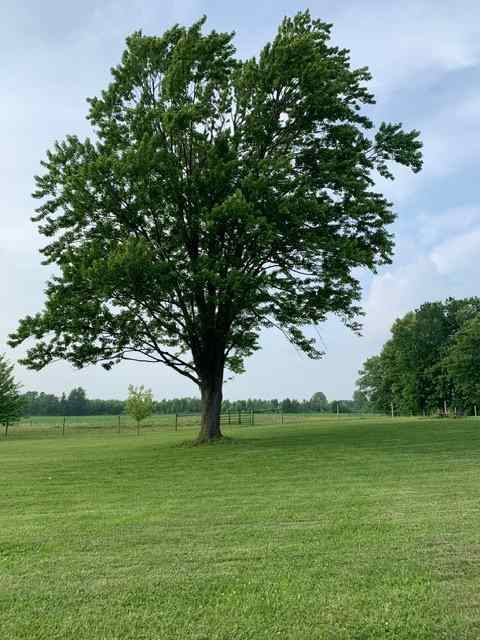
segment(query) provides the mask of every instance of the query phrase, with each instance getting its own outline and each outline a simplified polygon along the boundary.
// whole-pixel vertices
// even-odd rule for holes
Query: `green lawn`
[[[166,430],[145,432],[141,435],[98,431],[85,436],[18,438],[0,442],[0,634],[2,640],[192,639],[201,640],[325,639],[480,639],[480,420],[323,419],[300,424],[232,428],[233,442],[195,448],[174,446],[187,435]]]

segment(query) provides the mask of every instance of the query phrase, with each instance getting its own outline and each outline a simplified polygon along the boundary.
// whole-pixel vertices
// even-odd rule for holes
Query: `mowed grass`
[[[64,438],[13,439],[0,441],[0,637],[5,640],[104,639],[260,640],[267,639],[480,639],[480,420],[376,419],[366,420],[320,419],[303,424],[231,428],[233,442],[201,447],[178,447],[186,433],[151,432],[140,435],[103,433],[90,437],[72,434]]]

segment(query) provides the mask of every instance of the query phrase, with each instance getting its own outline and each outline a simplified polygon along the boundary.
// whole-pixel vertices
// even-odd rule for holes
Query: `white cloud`
[[[346,3],[332,15],[336,17],[334,34],[338,42],[351,48],[353,61],[361,66],[368,65],[374,74],[374,85],[383,95],[396,93],[407,84],[433,83],[438,75],[475,66],[480,61],[480,45],[478,26],[480,18],[480,7],[477,2],[465,0],[456,3],[406,0],[400,3],[373,2],[369,3]]]
[[[416,221],[416,238],[423,245],[427,247],[444,242],[457,234],[461,234],[475,227],[480,226],[480,207],[476,206],[463,206],[452,208],[437,214],[430,212],[420,212]]]
[[[395,320],[425,301],[444,297],[444,283],[439,281],[437,270],[431,259],[417,256],[413,262],[401,267],[393,268],[374,279],[370,287],[364,306],[366,314],[364,334],[365,338],[377,347],[388,335],[390,327]]]
[[[454,232],[455,210],[439,215],[445,228],[450,230],[450,237],[435,244],[426,253],[421,243],[417,247],[417,251],[407,255],[399,255],[398,260],[402,266],[393,266],[372,280],[364,305],[366,315],[364,336],[376,349],[387,337],[391,326],[395,319],[416,308],[426,301],[440,300],[450,296],[460,298],[479,294],[478,280],[480,273],[478,258],[480,254],[480,227],[475,227],[464,233],[461,226]]]
[[[431,254],[431,259],[441,275],[453,274],[457,275],[465,271],[474,276],[476,285],[478,286],[478,278],[480,274],[480,265],[479,261],[480,253],[480,226],[479,228],[464,234],[459,235],[447,240],[434,249]]]

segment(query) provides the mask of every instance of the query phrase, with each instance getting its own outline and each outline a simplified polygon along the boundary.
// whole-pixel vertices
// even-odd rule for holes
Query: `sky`
[[[82,4],[57,0],[2,0],[0,7],[0,52],[3,72],[0,87],[0,349],[15,363],[25,350],[7,348],[7,335],[15,329],[19,318],[41,310],[49,268],[42,266],[38,249],[44,244],[31,220],[36,204],[30,195],[45,151],[68,134],[90,135],[85,97],[98,95],[109,81],[111,67],[119,62],[126,35],[140,28],[145,34],[160,34],[174,23],[189,24],[205,14],[208,28],[234,32],[239,57],[252,57],[272,38],[282,17],[309,8],[314,17],[333,23],[333,43],[350,49],[353,66],[368,66],[374,76],[370,86],[377,98],[373,119],[400,122],[407,128],[421,129],[425,164],[421,175],[397,170],[397,180],[376,185],[394,202],[396,249],[393,262],[373,275],[362,275],[364,319],[362,336],[358,338],[333,317],[317,328],[326,355],[319,361],[309,361],[272,329],[261,336],[262,349],[248,360],[246,373],[227,382],[223,397],[307,398],[321,390],[331,399],[344,399],[352,396],[357,375],[364,359],[379,352],[394,320],[428,300],[480,295],[480,201],[478,193],[480,153],[480,2],[467,0],[402,0],[401,4],[367,0],[293,2],[289,0],[222,2],[194,0],[83,0]],[[125,398],[129,383],[149,386],[157,399],[199,394],[192,383],[161,365],[123,363],[108,372],[95,365],[78,371],[66,363],[56,363],[37,373],[16,365],[16,376],[26,389],[58,394],[83,385],[90,397]]]

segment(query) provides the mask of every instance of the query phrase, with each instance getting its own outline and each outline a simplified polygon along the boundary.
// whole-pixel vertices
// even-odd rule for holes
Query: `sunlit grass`
[[[0,441],[0,637],[7,639],[195,639],[210,640],[420,638],[480,638],[479,604],[480,540],[480,420],[340,419],[332,418],[293,424],[228,428],[229,446],[177,447],[189,434],[168,428],[140,434],[98,431],[91,438],[72,431],[62,438],[18,437]]]

